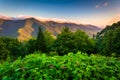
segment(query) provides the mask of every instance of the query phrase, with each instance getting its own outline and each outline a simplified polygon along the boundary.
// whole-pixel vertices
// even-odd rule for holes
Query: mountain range
[[[20,19],[14,18],[4,17],[5,16],[1,17],[0,18],[0,36],[6,36],[13,37],[17,38],[22,41],[30,39],[32,37],[36,37],[38,32],[38,28],[40,25],[43,31],[46,30],[53,34],[55,36],[60,33],[63,27],[69,27],[70,30],[74,32],[75,31],[79,29],[85,31],[89,36],[93,36],[92,35],[97,33],[97,32],[101,31],[101,28],[97,27],[98,26],[90,25],[78,24],[70,22],[60,22],[52,20],[39,20],[33,17]]]

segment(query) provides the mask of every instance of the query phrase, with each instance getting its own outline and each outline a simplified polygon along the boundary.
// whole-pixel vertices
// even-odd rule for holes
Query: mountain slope
[[[53,34],[54,35],[56,35],[61,32],[62,28],[65,27],[69,27],[71,31],[77,31],[75,30],[80,29],[84,31],[90,36],[91,36],[101,30],[101,29],[95,26],[91,25],[87,25],[79,24],[71,23],[63,22],[65,23],[60,23],[56,21],[57,22],[53,21],[41,21],[34,18],[28,18],[24,19],[12,20],[0,19],[0,36],[5,36],[16,37],[20,40],[27,40],[31,38],[32,36],[35,37],[36,37],[38,30],[38,26],[41,26],[42,28],[42,30],[47,30]]]
[[[119,21],[115,23],[114,23],[111,25],[106,26],[103,30],[102,30],[96,35],[103,36],[104,36],[104,34],[110,31],[114,31],[116,29],[120,27],[120,21]]]

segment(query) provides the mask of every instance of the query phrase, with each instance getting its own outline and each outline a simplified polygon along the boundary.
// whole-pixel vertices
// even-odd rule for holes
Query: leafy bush
[[[54,56],[59,54],[58,53],[53,51],[50,52],[46,55],[50,56]]]
[[[51,57],[46,55],[47,54],[37,54],[37,53],[25,56],[23,59],[19,59],[15,61],[12,63],[6,62],[2,64],[0,64],[0,79],[3,80],[15,80],[13,79],[20,80],[120,80],[120,64],[119,60],[115,60],[117,59],[112,57],[108,57],[97,55],[92,55],[88,56],[88,55],[84,53],[78,52],[77,54],[69,53],[68,55],[60,56],[55,56]]]

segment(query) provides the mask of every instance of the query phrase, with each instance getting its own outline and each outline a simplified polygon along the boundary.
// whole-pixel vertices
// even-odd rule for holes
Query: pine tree
[[[36,51],[46,52],[46,48],[44,36],[42,30],[40,26],[39,29],[39,30],[36,41]]]

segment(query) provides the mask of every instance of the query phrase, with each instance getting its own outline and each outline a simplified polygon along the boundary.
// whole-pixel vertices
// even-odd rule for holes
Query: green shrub
[[[49,56],[53,56],[58,55],[58,53],[54,51],[52,51],[47,54]]]
[[[70,53],[67,55],[61,56],[57,56],[57,55],[52,57],[45,54],[39,54],[37,53],[25,56],[23,59],[19,59],[13,62],[14,63],[5,62],[2,64],[0,64],[0,79],[3,80],[120,80],[120,61],[115,58],[111,57],[107,57],[98,55],[92,55],[88,56],[88,55],[84,53],[79,52],[76,54]]]

